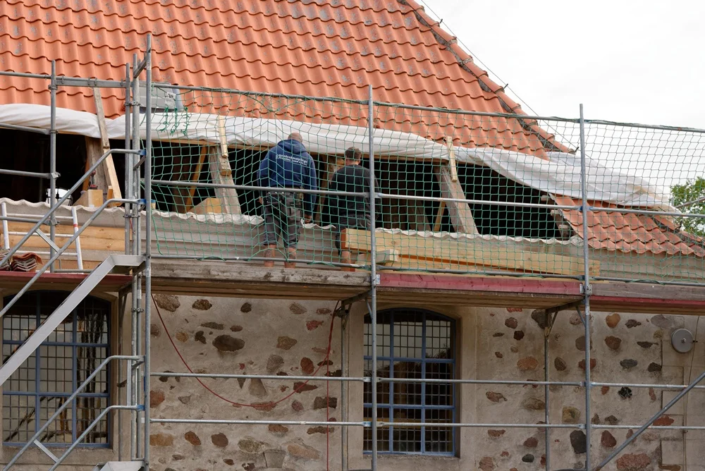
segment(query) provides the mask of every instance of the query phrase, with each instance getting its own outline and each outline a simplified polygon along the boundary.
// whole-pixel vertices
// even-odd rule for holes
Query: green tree
[[[701,199],[703,200],[680,209],[683,213],[696,214],[705,214],[705,178],[698,177],[694,180],[689,180],[681,185],[674,185],[672,188],[672,194],[673,198],[672,203],[676,207],[680,205]],[[679,218],[680,227],[685,231],[694,234],[705,237],[705,220],[698,218]]]

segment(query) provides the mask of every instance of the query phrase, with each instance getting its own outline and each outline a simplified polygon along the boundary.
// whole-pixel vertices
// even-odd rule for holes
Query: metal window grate
[[[5,383],[3,391],[3,444],[11,446],[25,444],[77,388],[109,354],[109,324],[110,302],[88,297],[77,308],[49,337],[39,348]],[[54,422],[39,440],[47,446],[59,446],[71,444],[95,419],[109,404],[110,371],[105,368],[64,413]],[[33,292],[26,294],[3,318],[3,361],[7,360],[11,355],[28,337],[63,301],[69,293],[61,292]],[[80,446],[91,447],[107,447],[109,443],[109,420],[106,416]],[[6,297],[4,303],[8,302],[12,297]]]
[[[454,379],[455,355],[455,321],[429,311],[413,309],[393,309],[378,312],[378,352],[378,377],[432,379]],[[455,421],[454,384],[400,383],[379,383],[378,388],[378,420],[386,422],[451,423]],[[406,453],[448,455],[455,455],[455,429],[424,426],[418,427],[398,427],[392,426],[378,429],[378,452],[383,453]],[[371,318],[368,314],[365,318],[364,343],[365,376],[372,376]],[[364,396],[365,420],[371,420],[371,384],[365,383]],[[372,445],[370,428],[364,431],[364,452],[371,451]]]

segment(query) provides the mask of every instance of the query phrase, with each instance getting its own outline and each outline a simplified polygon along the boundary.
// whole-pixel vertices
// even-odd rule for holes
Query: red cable
[[[182,362],[190,373],[194,373],[180,352],[169,332],[163,319],[158,306],[154,300],[154,295],[152,297],[158,316],[173,347]],[[210,393],[222,400],[233,405],[244,407],[258,408],[262,408],[262,404],[257,405],[240,403],[228,399],[215,392],[198,377],[196,377],[197,382]],[[328,346],[326,355],[323,362],[318,367],[311,376],[316,376],[325,363],[328,368],[328,360],[330,355],[334,322],[334,317],[332,314],[331,319],[331,323],[328,340]],[[310,378],[300,385],[298,389],[296,388],[288,395],[274,402],[268,404],[274,406],[290,398],[301,390],[309,383]],[[326,397],[326,404],[328,404],[328,397]],[[330,383],[327,380],[327,385]]]

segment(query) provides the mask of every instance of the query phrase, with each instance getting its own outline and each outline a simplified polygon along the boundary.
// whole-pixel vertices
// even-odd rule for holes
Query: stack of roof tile
[[[37,265],[41,263],[42,261],[40,256],[34,253],[27,253],[22,255],[16,255],[12,257],[11,266],[11,271],[26,272],[31,272],[36,271]]]

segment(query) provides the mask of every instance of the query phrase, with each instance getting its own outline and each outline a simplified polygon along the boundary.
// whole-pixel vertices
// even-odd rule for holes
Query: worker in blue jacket
[[[260,201],[264,209],[265,230],[264,243],[267,258],[275,258],[277,240],[281,236],[287,252],[285,267],[290,268],[295,267],[296,251],[301,224],[302,208],[305,222],[311,221],[317,198],[316,194],[278,191],[273,189],[265,191]],[[263,187],[286,188],[309,190],[318,190],[315,162],[303,145],[300,133],[293,133],[269,150],[261,162],[258,172],[259,185]],[[266,261],[264,266],[273,267],[274,261]]]

